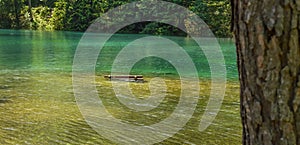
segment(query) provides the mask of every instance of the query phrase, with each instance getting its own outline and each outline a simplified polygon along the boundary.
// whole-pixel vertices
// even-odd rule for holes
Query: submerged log
[[[143,75],[106,75],[103,77],[112,81],[122,81],[137,82],[144,82]]]

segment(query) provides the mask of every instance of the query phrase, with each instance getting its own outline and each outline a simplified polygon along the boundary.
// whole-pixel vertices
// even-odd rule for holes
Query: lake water
[[[72,84],[72,66],[74,54],[82,34],[77,32],[44,32],[20,30],[0,30],[0,144],[115,144],[114,142],[100,135],[87,124],[80,112],[75,101]],[[179,131],[173,136],[157,144],[241,144],[241,129],[239,113],[239,88],[237,80],[237,73],[235,48],[233,42],[229,40],[219,40],[225,60],[228,82],[225,97],[220,111],[213,123],[205,131],[201,132],[198,129],[199,122],[204,111],[209,97],[210,85],[210,69],[205,55],[191,38],[169,36],[168,39],[174,41],[187,52],[195,64],[200,80],[200,87],[199,98],[196,109],[192,117],[183,129]],[[135,64],[131,73],[144,75],[146,83],[129,83],[133,93],[141,99],[150,94],[148,85],[153,77],[160,77],[164,79],[167,87],[167,96],[159,107],[150,111],[142,112],[138,112],[125,108],[116,98],[110,82],[104,79],[102,75],[109,74],[114,60],[119,51],[125,46],[131,42],[148,35],[124,34],[119,34],[113,36],[105,45],[96,64],[96,86],[98,93],[109,113],[127,123],[135,125],[148,125],[156,123],[169,116],[172,112],[178,102],[181,87],[177,71],[168,61],[153,57],[148,57]]]

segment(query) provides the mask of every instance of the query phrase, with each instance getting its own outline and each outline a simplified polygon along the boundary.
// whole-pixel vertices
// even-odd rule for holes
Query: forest
[[[135,1],[133,0],[0,0],[0,29],[23,29],[34,30],[53,31],[57,30],[62,31],[85,31],[92,22],[96,19],[109,10],[118,6]],[[230,29],[231,9],[229,0],[185,0],[165,0],[187,8],[199,16],[209,27],[215,35],[217,37],[227,38],[232,36]],[[170,35],[183,36],[187,34],[167,24],[155,22],[142,22],[140,23],[136,23],[128,26],[119,31],[119,33],[149,34],[158,35]]]

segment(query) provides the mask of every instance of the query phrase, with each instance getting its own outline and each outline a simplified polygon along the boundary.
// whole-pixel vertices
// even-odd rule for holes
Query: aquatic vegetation
[[[4,99],[11,100],[0,104],[0,123],[0,144],[25,144],[27,143],[40,144],[44,143],[53,144],[110,144],[113,143],[99,135],[88,126],[81,115],[72,92],[71,75],[66,73],[14,72],[17,74],[11,73],[1,73],[0,84],[13,85],[4,89],[0,89],[0,99]],[[226,94],[222,107],[216,119],[210,127],[203,132],[198,132],[198,125],[209,97],[210,85],[210,80],[201,80],[200,84],[201,88],[198,105],[193,116],[184,128],[172,137],[164,141],[163,144],[185,143],[204,144],[226,143],[235,144],[240,144],[241,130],[239,113],[238,82],[228,82]],[[111,82],[103,78],[103,76],[97,76],[95,81],[100,98],[104,100],[107,110],[117,118],[121,119],[125,122],[137,125],[147,125],[155,123],[168,116],[176,106],[180,90],[179,80],[167,78],[165,80],[168,90],[167,96],[159,107],[147,112],[138,112],[128,109],[117,100],[111,86]],[[146,97],[150,94],[148,86],[150,81],[143,83],[129,83],[133,93],[140,98]],[[150,80],[150,77],[146,77],[145,80]]]

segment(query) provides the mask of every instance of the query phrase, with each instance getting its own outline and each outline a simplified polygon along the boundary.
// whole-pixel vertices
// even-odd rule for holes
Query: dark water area
[[[44,32],[24,30],[0,30],[0,144],[117,144],[110,140],[99,134],[92,128],[87,123],[83,117],[77,105],[72,84],[72,65],[75,52],[83,33],[75,32]],[[191,58],[196,67],[200,80],[199,84],[200,88],[199,97],[196,108],[193,115],[186,125],[174,135],[158,144],[241,144],[241,134],[242,130],[240,122],[239,109],[239,85],[237,78],[236,58],[235,47],[232,41],[227,39],[218,39],[225,59],[227,74],[226,90],[223,102],[219,112],[216,118],[208,128],[202,132],[198,130],[198,126],[210,96],[211,83],[210,80],[210,70],[208,62],[204,54],[195,42],[190,38],[170,36],[166,36],[166,38],[175,42],[184,49]],[[111,82],[103,78],[103,74],[109,74],[114,60],[123,47],[134,41],[149,35],[121,34],[116,34],[108,41],[102,49],[95,67],[96,72],[95,81],[95,85],[99,96],[103,101],[109,113],[129,124],[138,125],[144,124],[148,125],[156,123],[167,117],[172,113],[178,102],[180,95],[181,84],[176,70],[172,63],[157,57],[147,57],[136,63],[133,67],[131,73],[144,75],[145,83],[130,83],[130,87],[134,95],[140,98],[145,98],[150,95],[149,86],[153,77],[160,77],[164,79],[166,87],[166,97],[158,108],[148,111],[142,112],[138,112],[128,109],[117,100]],[[178,58],[178,61],[184,62],[185,58]],[[124,136],[124,140],[133,140]]]

